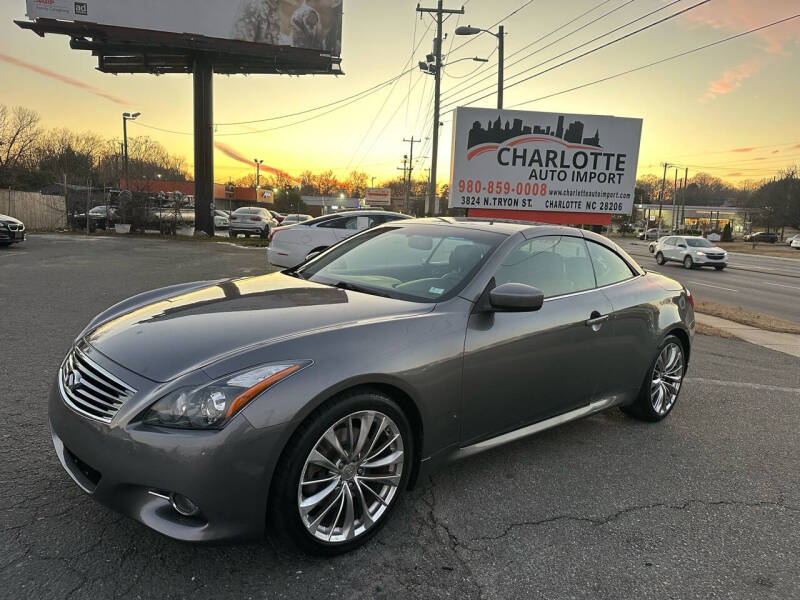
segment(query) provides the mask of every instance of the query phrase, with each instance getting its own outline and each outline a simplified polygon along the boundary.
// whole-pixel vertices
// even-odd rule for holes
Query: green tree
[[[296,189],[289,187],[285,187],[279,190],[275,197],[274,204],[276,211],[285,214],[291,214],[298,213],[302,214],[307,212],[307,207],[303,201],[300,192]]]

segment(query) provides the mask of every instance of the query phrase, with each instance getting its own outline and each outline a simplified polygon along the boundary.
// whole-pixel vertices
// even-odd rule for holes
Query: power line
[[[533,3],[536,0],[529,0],[523,3],[522,5],[515,9],[499,20],[485,29],[490,30],[491,29],[507,20],[521,11]],[[456,52],[472,42],[477,38],[471,37],[451,51],[447,53],[448,55],[452,52]]]
[[[507,58],[511,58],[533,45],[534,45],[556,33],[565,27],[575,22],[613,0],[603,0],[598,4],[569,21],[537,39],[520,49],[509,55]],[[452,87],[450,91],[452,92],[460,88],[464,88],[468,81],[464,81]],[[479,69],[486,68],[490,68],[489,63],[479,66]],[[482,81],[494,75],[493,74],[481,80]]]
[[[627,0],[626,2],[599,16],[594,20],[579,27],[551,42],[531,52],[506,66],[506,68],[512,67],[553,46],[584,29],[598,23],[605,18],[638,0]],[[588,45],[598,40],[608,36],[628,26],[644,19],[684,0],[675,0],[670,3],[656,9],[638,18],[628,22],[623,25],[594,38],[569,50],[550,58],[543,62],[533,66],[529,70],[534,69],[540,66]],[[493,72],[465,87],[463,91],[491,78],[497,73],[496,68]],[[510,58],[520,53],[535,43],[534,42],[507,57]],[[456,94],[449,94],[445,99],[450,98]],[[512,79],[520,74],[515,74],[508,79]]]
[[[785,23],[794,19],[800,18],[800,13],[789,17],[718,40],[644,65],[630,69],[593,81],[516,104],[509,108],[515,108],[567,93],[582,89],[627,75],[689,55],[693,54],[712,47],[723,44],[748,35]]]
[[[553,66],[543,70],[521,80],[506,86],[507,89],[514,87],[573,62],[625,40],[675,18],[710,2],[712,0],[702,0],[693,5],[624,35]],[[472,93],[448,105],[448,107],[454,106],[473,95],[489,88],[482,88],[484,89]],[[469,104],[476,102],[494,95],[495,91],[492,92],[475,99],[470,100]],[[511,77],[516,77],[535,68],[531,67]]]

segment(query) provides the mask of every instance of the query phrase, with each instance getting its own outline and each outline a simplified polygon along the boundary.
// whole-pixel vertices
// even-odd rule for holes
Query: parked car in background
[[[638,238],[641,240],[650,240],[658,237],[660,233],[664,233],[664,229],[660,230],[656,228],[651,228],[646,230],[639,233]]]
[[[256,207],[241,207],[230,214],[230,220],[229,233],[230,237],[236,237],[240,234],[250,237],[252,235],[258,235],[263,238],[268,238],[273,228],[277,227],[277,223],[268,210],[264,208]]]
[[[214,210],[214,225],[215,229],[229,229],[230,225],[230,219],[228,213],[221,210]]]
[[[762,232],[758,232],[750,234],[744,236],[744,241],[748,242],[769,243],[776,243],[778,238],[776,233]]]
[[[299,223],[307,221],[313,218],[311,215],[305,214],[290,214],[286,215],[280,225],[287,225]]]
[[[26,231],[23,222],[11,216],[0,214],[0,246],[8,246],[15,243],[20,243],[26,240]]]
[[[712,266],[717,270],[723,270],[727,265],[728,256],[725,250],[715,246],[707,239],[697,236],[670,236],[658,241],[655,256],[657,264],[662,265],[669,261],[682,263],[685,268],[690,269],[697,267]]]
[[[277,222],[280,225],[283,221],[285,218],[285,216],[278,212],[273,210],[268,211],[270,212],[273,217]]]
[[[656,273],[646,273],[617,245],[600,235],[574,228],[439,218],[396,222],[360,233],[297,269],[251,277],[170,286],[125,300],[94,318],[79,335],[61,365],[48,399],[49,428],[57,457],[68,474],[88,496],[164,535],[188,542],[214,542],[271,535],[306,552],[331,556],[361,547],[385,525],[406,490],[445,464],[617,406],[636,419],[658,423],[675,409],[690,360],[695,321],[692,296],[680,283]],[[652,452],[655,433],[636,432],[615,444],[620,456]],[[630,489],[643,485],[641,473],[628,471]],[[392,535],[402,538],[412,523],[398,523]],[[570,448],[571,461],[596,447]],[[592,427],[607,427],[619,433],[617,422],[597,421]],[[515,447],[514,453],[537,451],[531,445]]]
[[[383,211],[364,210],[360,211],[350,211],[323,216],[296,224],[277,228],[270,237],[270,245],[268,249],[268,261],[272,266],[293,267],[303,262],[312,254],[321,252],[358,232],[389,222],[411,218],[404,214]]]

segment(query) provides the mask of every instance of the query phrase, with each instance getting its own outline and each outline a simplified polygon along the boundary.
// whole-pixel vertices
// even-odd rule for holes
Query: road
[[[697,298],[715,301],[742,307],[753,312],[768,314],[785,319],[800,322],[800,259],[765,257],[737,253],[730,255],[729,268],[721,272],[710,269],[685,270],[679,263],[668,263],[659,267],[643,241],[618,239],[614,240],[633,256],[646,270],[663,273],[687,286]]]
[[[697,336],[689,375],[679,403],[670,418],[658,425],[638,423],[612,410],[455,464],[402,497],[392,521],[370,544],[352,554],[326,561],[274,550],[269,544],[195,546],[171,541],[91,501],[63,471],[53,451],[47,425],[46,398],[53,377],[75,334],[98,311],[141,290],[186,281],[265,272],[264,252],[222,244],[33,236],[25,246],[0,250],[0,298],[3,332],[0,366],[0,457],[0,597],[9,599],[204,598],[426,598],[665,599],[669,598],[794,599],[800,586],[800,443],[800,359],[736,341]]]

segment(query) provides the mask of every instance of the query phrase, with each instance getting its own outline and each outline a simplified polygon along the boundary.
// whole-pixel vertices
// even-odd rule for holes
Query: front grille
[[[84,416],[103,422],[109,423],[122,405],[134,395],[136,391],[92,361],[87,356],[77,349],[73,349],[65,361],[60,371],[59,378],[62,395],[67,405]]]
[[[708,253],[707,256],[710,259],[714,260],[718,260],[723,259],[725,255],[720,253]]]
[[[8,227],[10,231],[23,231],[24,229],[24,224],[7,223],[7,227]]]

